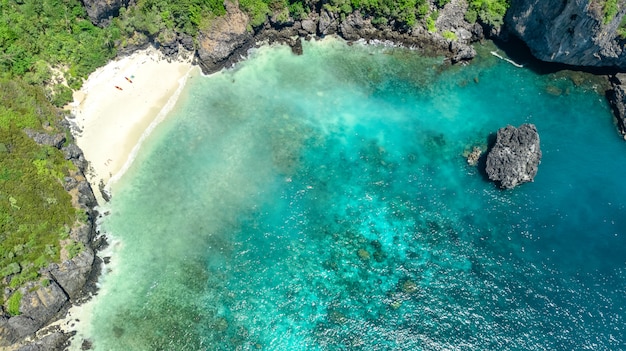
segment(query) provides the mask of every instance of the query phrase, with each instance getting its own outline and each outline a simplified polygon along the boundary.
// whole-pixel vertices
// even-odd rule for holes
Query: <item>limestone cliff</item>
[[[620,69],[626,69],[626,51],[619,41],[617,30],[626,11],[623,1],[616,15],[608,22],[604,24],[603,3],[597,0],[568,0],[556,1],[534,0],[512,0],[504,23],[510,32],[521,39],[528,45],[534,56],[544,61],[561,63],[578,66],[601,67],[616,67]]]
[[[239,9],[238,4],[225,1],[224,3],[227,12],[225,16],[214,19],[208,28],[199,32],[198,37],[198,49],[197,54],[199,59],[199,63],[205,73],[212,73],[221,69],[223,63],[228,61],[229,58],[240,53],[238,49],[246,47],[246,44],[252,40],[252,32],[248,30],[249,22],[248,16]]]

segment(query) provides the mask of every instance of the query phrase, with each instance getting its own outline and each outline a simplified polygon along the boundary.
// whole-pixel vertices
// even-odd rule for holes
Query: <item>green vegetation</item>
[[[447,30],[442,33],[442,34],[444,38],[449,40],[453,41],[458,39],[456,34],[454,32]]]
[[[257,27],[263,24],[266,20],[268,15],[271,13],[270,8],[270,2],[266,0],[241,0],[239,3],[241,9],[247,13],[250,17],[252,27]]]
[[[162,41],[177,32],[192,35],[196,35],[199,27],[202,25],[203,19],[225,14],[225,9],[221,0],[179,0],[175,1],[165,0],[139,0],[136,5],[127,9],[122,7],[119,17],[115,18],[110,28],[111,33],[116,40],[122,40],[124,44],[133,44],[133,39],[136,35],[153,37],[162,34]]]
[[[617,30],[617,33],[620,38],[625,39],[626,39],[626,16],[624,16]]]
[[[432,16],[430,16],[426,18],[426,22],[427,30],[430,32],[435,32],[437,31],[435,23],[435,18]]]
[[[0,143],[3,147],[0,154],[0,288],[4,289],[7,285],[13,288],[39,277],[39,269],[59,260],[61,234],[66,232],[77,221],[77,213],[72,205],[70,196],[62,186],[63,179],[74,166],[64,159],[62,152],[54,147],[38,145],[22,131],[25,127],[43,132],[42,125],[55,125],[59,116],[57,110],[49,104],[41,88],[33,87],[18,79],[8,80],[0,80]]]
[[[20,314],[19,307],[20,309],[20,305],[23,295],[19,290],[15,292],[11,295],[11,296],[7,301],[8,308],[8,312],[11,316],[15,316]]]
[[[372,18],[374,24],[386,24],[392,22],[397,22],[407,27],[413,27],[419,19],[423,19],[429,12],[428,4],[426,0],[331,0],[323,6],[328,10],[337,13],[343,16],[347,15],[358,9],[364,15]]]
[[[609,23],[614,19],[617,14],[619,9],[618,6],[618,0],[605,0],[602,9],[603,21],[604,25]]]
[[[504,17],[510,4],[510,0],[468,0],[469,6],[465,16],[466,20],[471,23],[475,22],[479,20],[487,24],[495,26],[501,26],[503,23]]]
[[[107,42],[111,32],[95,27],[87,18],[86,13],[79,0],[32,0],[10,1],[0,1],[0,12],[2,16],[0,23],[0,66],[1,76],[5,78],[24,77],[24,80],[34,85],[52,85],[52,67],[65,67],[65,78],[71,87],[77,88],[82,84],[81,80],[96,68],[102,65],[115,54],[114,47]]]
[[[79,242],[72,241],[71,243],[65,246],[66,251],[67,249],[68,254],[68,258],[71,259],[77,256],[84,248],[84,244]]]

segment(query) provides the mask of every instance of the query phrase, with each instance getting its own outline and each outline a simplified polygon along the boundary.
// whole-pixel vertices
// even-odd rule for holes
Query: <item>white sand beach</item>
[[[106,185],[111,180],[120,176],[129,165],[143,138],[167,113],[173,106],[187,78],[194,68],[191,63],[191,57],[168,62],[154,47],[134,53],[130,56],[112,61],[90,75],[80,91],[76,92],[71,107],[75,117],[73,121],[79,129],[75,134],[78,146],[83,150],[85,157],[90,163],[92,170],[87,176],[101,205],[103,202],[98,187],[101,179]]]

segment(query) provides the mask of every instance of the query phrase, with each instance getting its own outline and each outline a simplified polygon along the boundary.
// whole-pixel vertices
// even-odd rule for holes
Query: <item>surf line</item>
[[[521,68],[525,67],[524,66],[513,61],[513,60],[506,58],[502,56],[496,52],[495,51],[491,51],[491,53],[494,57],[495,56],[500,59],[508,62],[516,67]]]

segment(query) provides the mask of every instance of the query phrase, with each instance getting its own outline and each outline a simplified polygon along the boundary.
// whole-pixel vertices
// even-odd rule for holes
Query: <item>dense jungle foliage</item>
[[[0,0],[0,148],[0,305],[7,314],[18,314],[22,293],[16,289],[28,281],[40,279],[40,269],[60,260],[62,250],[75,255],[80,247],[69,239],[69,229],[87,218],[72,206],[71,196],[63,188],[65,177],[76,169],[63,157],[62,152],[54,147],[38,145],[24,133],[25,129],[41,133],[64,133],[58,126],[64,114],[58,109],[72,100],[72,91],[78,89],[89,74],[115,56],[118,51],[151,42],[167,43],[183,34],[193,38],[215,18],[226,13],[222,0],[137,0],[133,6],[121,9],[119,15],[102,28],[92,24],[80,0]],[[285,22],[290,18],[303,19],[311,11],[322,7],[343,17],[357,10],[377,24],[393,24],[398,28],[409,28],[420,24],[435,32],[436,12],[451,0],[268,0],[239,0],[239,7],[251,17],[251,30],[264,24],[270,17]],[[473,22],[479,20],[489,24],[500,24],[509,0],[468,0],[470,6],[465,18]],[[454,33],[444,33],[447,38],[454,39]]]

